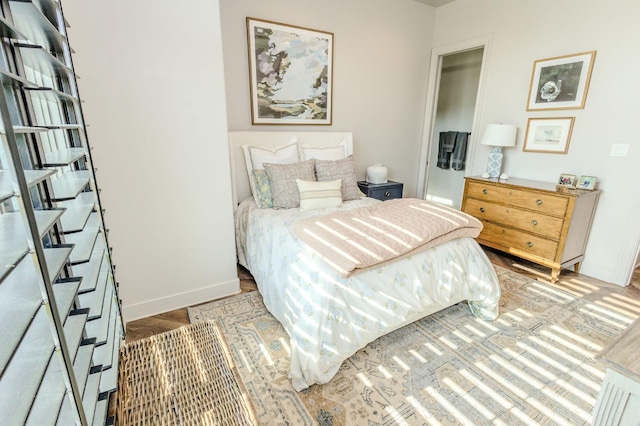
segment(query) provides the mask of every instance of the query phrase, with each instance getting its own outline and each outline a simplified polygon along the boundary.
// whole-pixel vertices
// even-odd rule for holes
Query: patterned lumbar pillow
[[[252,173],[254,178],[256,191],[257,193],[259,202],[258,205],[259,208],[273,208],[273,203],[270,183],[267,175],[265,169],[257,170],[254,169]]]
[[[296,179],[311,181],[315,181],[314,164],[314,160],[309,160],[290,164],[278,164],[264,163],[264,167],[266,171],[270,183],[273,202],[273,208],[297,208],[300,204],[299,192],[297,186]]]
[[[323,182],[307,181],[298,179],[296,180],[299,191],[300,203],[300,212],[331,207],[336,207],[342,204],[341,180]]]

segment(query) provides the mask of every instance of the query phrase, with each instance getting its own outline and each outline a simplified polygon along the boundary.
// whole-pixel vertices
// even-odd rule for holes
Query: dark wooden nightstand
[[[368,197],[375,198],[383,201],[398,198],[402,198],[403,192],[403,183],[392,181],[388,181],[387,183],[377,184],[369,183],[365,181],[358,181],[358,188]]]

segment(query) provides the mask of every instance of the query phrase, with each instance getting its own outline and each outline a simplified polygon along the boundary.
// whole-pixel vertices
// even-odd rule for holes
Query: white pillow
[[[319,182],[296,179],[300,198],[300,213],[311,210],[332,207],[336,207],[342,205],[342,193],[341,188],[342,184],[340,179],[335,181]]]
[[[346,145],[344,141],[339,144],[335,146],[319,147],[304,145],[300,147],[301,160],[305,160],[314,159],[331,161],[336,160],[347,158]]]
[[[257,205],[261,205],[253,172],[253,170],[260,170],[264,169],[263,163],[282,164],[290,164],[298,162],[297,139],[294,137],[289,144],[271,150],[267,148],[247,145],[241,145],[244,153],[245,162],[250,184],[251,192]]]

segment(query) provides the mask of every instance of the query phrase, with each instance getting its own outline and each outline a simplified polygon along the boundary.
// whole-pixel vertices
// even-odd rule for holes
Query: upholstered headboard
[[[258,131],[238,131],[229,133],[229,141],[232,183],[233,204],[235,209],[239,202],[251,196],[251,192],[248,173],[247,173],[242,145],[258,146],[273,149],[291,143],[294,136],[300,145],[304,145],[321,147],[334,146],[345,142],[347,155],[351,155],[353,151],[352,132],[280,132]]]

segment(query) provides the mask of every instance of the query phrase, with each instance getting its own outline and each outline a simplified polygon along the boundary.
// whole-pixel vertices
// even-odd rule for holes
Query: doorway
[[[469,175],[475,152],[475,143],[479,138],[481,131],[477,130],[491,38],[487,36],[436,49],[432,53],[420,168],[419,167],[418,196],[460,210],[464,185],[464,177]],[[441,132],[457,132],[467,134],[466,143],[462,137],[455,141],[465,144],[464,165],[455,167],[449,162],[438,162],[440,152],[439,141]]]

